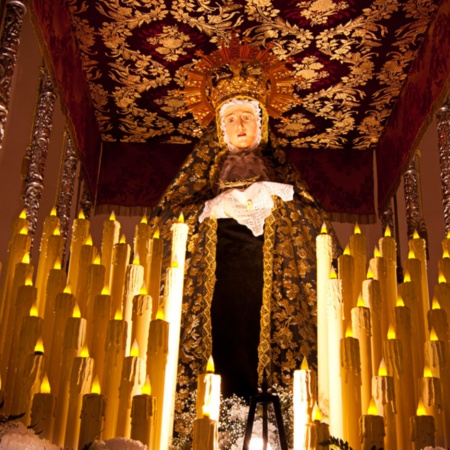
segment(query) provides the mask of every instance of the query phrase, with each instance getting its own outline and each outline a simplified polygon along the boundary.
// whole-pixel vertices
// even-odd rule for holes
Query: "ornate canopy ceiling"
[[[433,105],[442,93],[450,69],[448,43],[450,2],[446,0],[294,0],[96,0],[31,0],[33,15],[40,32],[51,69],[72,124],[84,169],[99,209],[106,205],[134,210],[155,205],[201,133],[201,129],[191,116],[179,117],[183,101],[172,92],[184,86],[185,71],[199,60],[199,52],[209,53],[217,49],[219,40],[228,39],[231,28],[250,39],[253,45],[264,47],[270,43],[278,57],[289,60],[289,65],[298,79],[294,92],[302,102],[287,114],[289,121],[273,120],[271,125],[290,158],[309,184],[313,192],[329,211],[345,219],[360,215],[360,222],[374,214],[373,153],[377,155],[379,200],[383,204],[395,188],[400,173]]]

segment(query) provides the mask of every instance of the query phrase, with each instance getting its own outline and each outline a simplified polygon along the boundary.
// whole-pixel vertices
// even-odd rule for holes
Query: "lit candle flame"
[[[58,257],[56,260],[53,268],[56,270],[61,270],[62,265],[61,261],[62,260]]]
[[[210,356],[207,363],[206,370],[207,373],[214,373],[215,369],[214,362],[212,356]]]
[[[387,367],[383,358],[382,359],[379,366],[378,372],[378,376],[387,376]]]
[[[204,404],[202,407],[202,410],[203,418],[209,418],[210,416],[210,409],[209,405]]]
[[[446,238],[449,239],[450,239],[450,230],[449,230],[446,235]]]
[[[78,303],[76,302],[73,309],[72,317],[75,318],[81,318],[81,312]]]
[[[140,262],[139,255],[136,253],[133,259],[133,260],[132,264],[135,265],[140,265]]]
[[[425,365],[423,374],[424,378],[432,378],[433,376],[431,368],[429,365]]]
[[[405,270],[404,275],[404,283],[407,282],[411,282],[411,278],[410,274],[408,270]]]
[[[391,230],[389,226],[390,225],[387,225],[384,233],[384,237],[391,237]]]
[[[184,215],[185,214],[181,213],[178,219],[178,223],[184,223]]]
[[[438,282],[439,284],[444,283],[448,282],[447,281],[444,275],[441,271],[439,271]]]
[[[177,261],[172,261],[171,266],[171,268],[178,268],[179,266]]]
[[[124,234],[122,234],[119,241],[120,244],[125,244],[126,242],[126,238]]]
[[[413,249],[409,249],[408,254],[408,259],[415,259],[416,257],[415,253]]]
[[[139,357],[139,349],[138,344],[136,340],[136,338],[133,342],[132,347],[130,352],[130,356],[135,357]]]
[[[165,317],[163,309],[160,305],[159,307],[156,314],[156,320],[165,320]]]
[[[303,357],[303,359],[301,365],[301,370],[309,370],[309,367],[308,362],[306,357]]]
[[[109,288],[106,284],[102,289],[101,294],[102,295],[109,295]]]
[[[419,416],[425,416],[427,415],[426,411],[422,398],[419,401],[418,406],[416,411],[416,415]]]
[[[356,221],[354,228],[354,232],[355,236],[357,234],[361,234],[361,230],[358,223]]]
[[[45,374],[41,383],[40,388],[40,393],[49,394],[51,393],[51,388],[47,374]]]
[[[26,225],[24,225],[20,231],[19,234],[24,235],[28,235],[28,226]]]
[[[54,205],[51,210],[49,215],[52,216],[56,216],[57,213],[56,208]]]
[[[44,350],[43,341],[41,337],[39,337],[34,348],[34,353],[37,354],[43,354],[44,352]]]
[[[149,223],[148,222],[147,217],[144,215],[142,218],[140,223],[145,224]]]
[[[419,239],[420,237],[419,233],[418,232],[416,228],[413,233],[413,239]]]
[[[354,336],[352,327],[350,321],[349,323],[346,330],[345,335],[346,338],[353,338]]]
[[[26,216],[26,209],[23,209],[20,214],[19,217],[20,219],[24,219],[28,218]]]
[[[377,246],[375,246],[374,251],[374,257],[376,258],[381,257],[381,255],[380,251]]]
[[[93,245],[93,240],[91,234],[89,234],[86,239],[84,243],[84,245],[91,246]]]
[[[313,421],[317,422],[321,422],[322,420],[322,414],[318,406],[317,402],[315,402],[315,404],[313,408],[312,415]]]
[[[321,230],[321,234],[328,234],[328,232],[327,227],[325,221],[322,225]]]
[[[114,211],[112,211],[109,218],[110,221],[115,221],[116,219]]]
[[[72,292],[71,287],[69,282],[65,287],[63,291],[64,293],[68,294],[72,294]]]
[[[443,250],[443,254],[442,258],[444,259],[446,258],[450,258],[450,255],[448,250],[447,248]]]
[[[396,306],[399,307],[405,307],[405,304],[403,298],[399,295],[397,298]]]
[[[123,315],[121,310],[119,309],[118,308],[115,314],[114,319],[115,320],[119,320],[119,321],[123,320]]]
[[[148,376],[147,375],[146,380],[142,388],[141,393],[144,395],[151,395],[151,386],[150,381]]]
[[[358,297],[357,303],[357,307],[366,307],[364,300],[361,294]]]
[[[32,274],[28,275],[25,281],[25,286],[33,286],[33,284],[32,275],[30,275]]]
[[[61,234],[60,227],[58,226],[57,225],[53,231],[53,235],[56,236],[60,236]]]
[[[90,356],[88,348],[86,344],[82,347],[80,354],[81,357],[84,358],[89,358]]]
[[[330,279],[337,279],[337,275],[335,270],[333,267],[330,271]]]
[[[154,233],[153,235],[153,239],[159,239],[160,237],[160,231],[158,227],[157,229]]]
[[[430,333],[430,341],[437,341],[439,340],[436,332],[434,327],[432,327]]]
[[[31,307],[29,315],[33,317],[38,317],[38,311],[37,304],[35,303],[33,303],[32,307]]]
[[[378,414],[378,410],[375,402],[372,396],[368,409],[367,414],[370,415],[377,416]]]
[[[97,254],[94,259],[93,264],[96,265],[100,265],[101,263],[101,259],[99,254]]]
[[[346,255],[350,255],[350,249],[348,244],[347,244],[344,250],[343,254]]]
[[[372,269],[370,267],[367,272],[366,278],[369,279],[374,279],[374,273]]]
[[[25,264],[30,264],[30,254],[31,253],[27,252],[23,255],[21,262]]]
[[[96,375],[93,381],[91,388],[91,393],[94,394],[100,394],[101,392],[101,388],[99,380],[98,375]]]
[[[78,219],[83,220],[85,219],[85,215],[82,209],[80,209],[78,215]]]
[[[392,324],[390,324],[388,331],[388,336],[387,334],[388,340],[392,340],[396,339],[396,333],[394,328]]]
[[[432,304],[432,309],[441,309],[440,303],[439,303],[438,299],[434,296],[433,295]]]

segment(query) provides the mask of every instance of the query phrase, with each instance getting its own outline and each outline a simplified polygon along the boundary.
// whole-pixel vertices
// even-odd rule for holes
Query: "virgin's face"
[[[255,143],[258,132],[258,123],[254,108],[250,105],[230,105],[224,112],[224,118],[223,122],[225,127],[224,131],[230,143],[235,147],[239,149],[245,149],[250,147]]]

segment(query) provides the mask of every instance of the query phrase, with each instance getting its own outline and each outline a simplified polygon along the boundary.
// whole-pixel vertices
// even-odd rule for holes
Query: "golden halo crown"
[[[184,95],[186,106],[181,115],[191,112],[199,123],[203,126],[207,126],[216,115],[217,109],[226,101],[234,97],[247,97],[257,100],[265,107],[268,114],[273,117],[280,118],[283,113],[299,102],[294,93],[294,84],[297,79],[292,76],[291,72],[286,66],[287,61],[282,61],[270,51],[273,45],[269,45],[263,50],[249,44],[248,40],[240,41],[237,34],[233,33],[227,45],[221,41],[220,48],[207,55],[200,53],[201,59],[192,69],[187,72],[184,90],[176,92]]]

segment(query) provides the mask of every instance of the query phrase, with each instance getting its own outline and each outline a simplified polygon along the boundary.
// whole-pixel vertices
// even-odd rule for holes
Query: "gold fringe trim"
[[[273,257],[275,230],[275,216],[278,206],[278,198],[273,196],[275,206],[270,216],[266,219],[264,227],[263,262],[263,294],[260,319],[260,340],[258,348],[258,384],[261,386],[264,380],[271,385],[271,363],[272,359],[271,344],[271,304],[272,290],[273,268]]]

